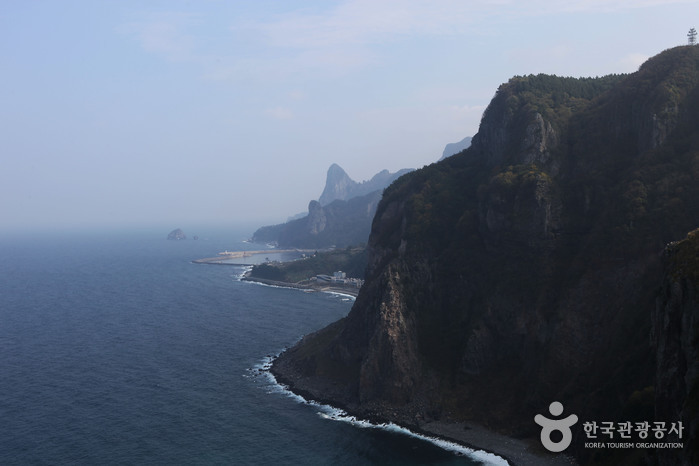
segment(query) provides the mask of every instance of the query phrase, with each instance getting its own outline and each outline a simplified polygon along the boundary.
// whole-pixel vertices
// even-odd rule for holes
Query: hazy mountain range
[[[384,189],[401,176],[413,170],[403,169],[393,173],[383,170],[367,181],[359,182],[353,181],[339,165],[333,163],[328,170],[324,189],[318,200],[310,201],[307,215],[297,216],[282,224],[261,227],[253,234],[252,241],[263,243],[275,243],[281,247],[322,248],[333,246],[340,247],[363,244],[367,241],[375,211]]]
[[[472,141],[472,137],[466,137],[458,142],[452,143],[448,143],[445,147],[441,156],[440,161],[446,158],[456,154],[470,147]]]

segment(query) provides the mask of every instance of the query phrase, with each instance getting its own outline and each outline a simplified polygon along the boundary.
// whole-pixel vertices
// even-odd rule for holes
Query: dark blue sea
[[[418,464],[466,465],[479,463],[456,448],[442,448],[393,428],[378,429],[359,422],[349,422],[330,407],[306,403],[282,389],[263,368],[269,358],[297,341],[300,337],[348,314],[353,301],[345,296],[271,287],[239,281],[245,267],[192,264],[191,259],[215,256],[220,250],[261,249],[243,242],[245,232],[224,230],[199,233],[200,240],[167,241],[167,232],[29,234],[0,237],[0,465],[123,464],[249,464],[253,465]]]

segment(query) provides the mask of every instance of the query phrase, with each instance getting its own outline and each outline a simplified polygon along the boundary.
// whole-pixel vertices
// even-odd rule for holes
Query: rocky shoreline
[[[406,406],[400,409],[379,403],[373,403],[369,406],[364,406],[357,403],[347,387],[324,377],[303,375],[296,365],[293,355],[298,345],[283,352],[274,359],[269,370],[279,383],[283,384],[292,392],[306,399],[339,408],[351,415],[375,424],[393,423],[421,435],[443,439],[477,451],[481,450],[504,458],[510,465],[523,466],[569,466],[578,464],[573,458],[560,454],[555,455],[547,452],[535,441],[517,439],[494,432],[474,423],[455,422],[439,420],[421,420],[415,413],[419,411],[416,406]],[[311,335],[317,336],[319,332],[332,333],[333,329],[339,322]]]
[[[311,291],[328,292],[344,294],[357,297],[360,288],[352,287],[332,286],[318,285],[312,285],[295,283],[278,281],[255,277],[247,275],[241,278],[241,281],[246,281],[281,287],[288,288],[307,290]]]
[[[278,281],[251,276],[249,270],[241,279],[241,281],[246,281],[274,286],[312,291],[336,293],[357,297],[359,293],[359,288],[352,286],[344,286],[336,284],[332,285],[320,284],[309,284]],[[217,265],[236,266],[247,266],[251,264],[241,264],[229,262],[229,256],[215,257],[192,260],[192,263],[201,264]]]

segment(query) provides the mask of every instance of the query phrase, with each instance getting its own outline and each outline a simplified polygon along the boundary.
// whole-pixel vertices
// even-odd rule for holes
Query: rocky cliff
[[[328,205],[336,200],[348,200],[354,197],[364,196],[375,191],[381,191],[401,176],[413,170],[410,169],[403,169],[391,174],[388,170],[383,170],[375,175],[369,180],[361,182],[357,182],[351,179],[343,169],[338,164],[332,164],[328,170],[324,189],[318,201],[322,206]]]
[[[516,77],[501,86],[483,116],[479,131],[466,151],[401,178],[385,191],[372,225],[366,281],[348,317],[308,337],[279,357],[272,370],[298,390],[348,407],[360,415],[385,417],[418,427],[429,420],[471,421],[509,435],[537,440],[539,429],[532,419],[556,399],[581,419],[605,421],[654,421],[654,405],[645,394],[652,393],[658,377],[674,378],[670,365],[656,359],[656,350],[650,343],[657,291],[663,275],[662,251],[667,243],[683,237],[699,225],[699,68],[699,47],[680,47],[658,54],[633,75],[583,79],[536,76]],[[568,450],[582,461],[635,464],[644,454],[653,460],[653,452],[602,452],[586,449],[579,435]],[[681,405],[684,386],[660,391]],[[669,358],[687,350],[677,343]],[[695,430],[685,442],[697,443]]]
[[[342,247],[353,246],[365,243],[369,235],[371,222],[381,197],[381,191],[375,191],[367,195],[355,197],[347,201],[337,200],[324,207],[317,201],[310,201],[308,208],[308,214],[304,217],[282,224],[263,227],[257,230],[252,237],[254,242],[273,242],[282,247],[313,248]]]
[[[318,248],[351,246],[366,243],[375,211],[384,189],[401,176],[413,170],[404,169],[394,173],[384,170],[377,174],[370,180],[359,183],[351,179],[339,165],[333,164],[328,170],[325,187],[318,201],[310,201],[307,214],[281,224],[262,227],[253,234],[252,241],[262,243],[275,243],[283,247]]]
[[[665,419],[681,420],[685,428],[685,437],[694,441],[686,441],[684,450],[672,450],[662,451],[658,454],[661,465],[688,465],[699,464],[699,443],[695,441],[699,436],[699,230],[694,230],[685,240],[669,245],[666,251],[666,271],[656,304],[653,320],[652,338],[656,351],[656,372],[655,399],[656,419]]]

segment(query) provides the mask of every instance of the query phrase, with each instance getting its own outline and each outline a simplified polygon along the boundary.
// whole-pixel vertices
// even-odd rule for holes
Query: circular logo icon
[[[572,435],[571,428],[578,420],[577,415],[572,414],[565,418],[559,419],[550,419],[538,413],[534,419],[536,423],[542,427],[540,438],[541,442],[545,448],[552,452],[557,453],[566,449],[570,444],[572,440]],[[564,410],[563,405],[559,402],[555,401],[550,404],[549,409],[550,414],[555,417],[561,416]],[[560,431],[562,435],[562,439],[557,442],[552,441],[551,434],[555,431]]]

